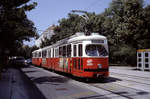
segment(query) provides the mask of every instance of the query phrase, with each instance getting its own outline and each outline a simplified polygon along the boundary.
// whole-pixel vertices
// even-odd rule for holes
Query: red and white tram
[[[90,35],[83,35],[85,34],[80,32],[70,37],[57,42],[54,44],[41,49],[36,50],[33,52],[32,53],[32,63],[38,66],[40,66],[57,71],[59,71],[71,74],[74,76],[80,77],[91,78],[102,77],[106,77],[109,75],[108,56],[108,45],[106,37],[103,36],[98,34],[99,33],[93,33]]]

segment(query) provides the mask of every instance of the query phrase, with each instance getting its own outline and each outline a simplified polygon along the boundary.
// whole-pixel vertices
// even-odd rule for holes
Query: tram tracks
[[[126,74],[122,74],[118,73],[110,72],[110,78],[109,76],[105,82],[96,83],[98,82],[94,83],[88,83],[88,84],[97,88],[101,88],[100,89],[108,91],[112,93],[128,99],[149,99],[150,95],[150,78],[148,77],[143,77],[134,75]],[[111,81],[111,78],[116,79]]]
[[[150,87],[150,78],[148,77],[144,77],[132,75],[123,74],[111,72],[111,74],[110,72],[111,77],[115,77],[119,79],[126,80],[126,81],[135,82],[140,84],[149,85]]]
[[[88,84],[97,88],[99,88],[103,90],[108,91],[112,93],[121,96],[119,97],[123,97],[127,99],[143,99],[144,96],[145,98],[146,99],[150,99],[146,97],[150,97],[150,92],[145,91],[138,89],[123,85],[118,84],[114,82],[107,82],[109,83],[105,82],[107,83],[91,83],[93,84],[90,83]]]
[[[130,77],[135,77],[145,79],[150,79],[150,77],[145,77],[133,75],[128,74],[124,74],[112,72],[110,72],[110,76],[112,74],[124,75]]]
[[[131,80],[131,81],[125,79],[122,77],[127,75],[122,75],[121,78],[120,78],[116,76],[121,74],[116,74],[115,78],[114,76],[113,78],[111,73],[110,73],[111,75],[106,80],[102,81],[90,82],[90,83],[88,82],[84,83],[86,82],[75,80],[69,80],[68,83],[70,84],[74,84],[80,87],[85,88],[86,88],[100,94],[100,96],[99,94],[100,99],[149,99],[150,95],[150,90],[146,89],[147,90],[143,90],[141,87],[137,86],[132,87],[133,84],[130,86],[129,87],[127,82],[135,82]],[[131,78],[133,79],[137,79],[138,77],[136,78]],[[144,80],[146,80],[146,78],[141,79]],[[146,87],[148,86],[150,85],[146,85]],[[48,70],[47,72],[49,73]],[[135,83],[137,83],[136,81]],[[106,98],[103,98],[104,97]]]
[[[113,87],[108,88],[104,88],[107,86],[105,84],[105,87],[104,87],[97,85],[93,84],[91,85],[97,88],[100,88],[101,89],[112,93],[119,96],[123,97],[127,99],[134,99],[128,95],[125,95],[125,93],[128,93],[126,92],[119,91],[121,92],[118,91],[117,93],[116,89],[115,91]]]

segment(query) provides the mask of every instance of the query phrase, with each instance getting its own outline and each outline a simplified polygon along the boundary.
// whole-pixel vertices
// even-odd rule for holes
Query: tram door
[[[77,64],[76,60],[78,59],[76,59],[77,55],[77,45],[73,45],[73,55],[72,62],[73,60],[73,65],[72,70],[73,68],[72,73],[76,68]]]
[[[73,45],[73,68],[74,70],[72,71],[82,71],[83,69],[83,58],[82,60],[83,51],[82,44],[75,44],[77,45]]]
[[[82,59],[83,53],[83,49],[82,44],[78,44],[78,58],[79,56],[78,61],[78,68],[81,72],[83,69],[83,57]]]
[[[46,63],[46,56],[47,52],[48,51],[44,50],[42,52],[42,66],[46,66],[47,61]]]

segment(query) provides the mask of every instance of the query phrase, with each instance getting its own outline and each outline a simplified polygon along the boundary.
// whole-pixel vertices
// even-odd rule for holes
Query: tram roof
[[[43,50],[41,49],[36,49],[38,50],[35,50],[31,53],[37,52]]]
[[[68,41],[68,43],[79,41],[92,40],[106,40],[106,37],[101,35],[98,34],[100,33],[91,33],[91,35],[87,36],[88,35],[84,35],[84,33],[78,32],[80,33],[76,33],[76,35],[72,36]]]
[[[89,40],[106,40],[106,37],[101,35],[98,33],[91,33],[91,35],[86,36],[88,35],[86,35],[82,32],[77,32],[76,34],[72,36],[61,40],[56,42],[55,44],[42,48],[42,50],[43,50],[53,47],[61,45],[70,43],[75,42]],[[37,50],[35,51],[40,51],[41,49]]]

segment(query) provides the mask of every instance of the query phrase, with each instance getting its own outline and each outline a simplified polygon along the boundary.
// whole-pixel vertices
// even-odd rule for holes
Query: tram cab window
[[[88,56],[107,56],[108,54],[108,52],[106,50],[103,45],[88,45],[87,44],[86,49],[85,51]]]

